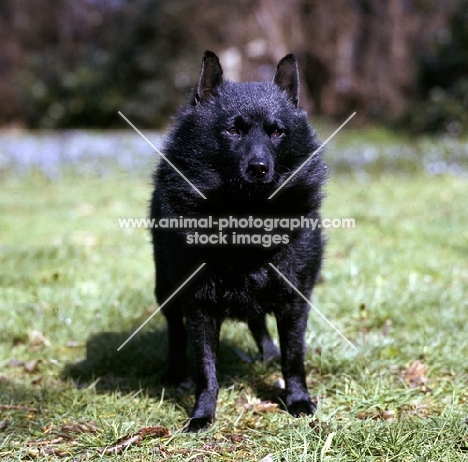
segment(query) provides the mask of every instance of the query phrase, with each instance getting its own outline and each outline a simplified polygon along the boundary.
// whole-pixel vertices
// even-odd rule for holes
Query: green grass
[[[115,173],[103,177],[67,174],[53,182],[38,174],[3,176],[0,208],[0,459],[9,461],[30,460],[85,460],[258,461],[270,455],[272,461],[468,461],[468,339],[466,323],[468,312],[468,209],[466,176],[429,176],[416,166],[408,171],[358,173],[351,171],[332,174],[323,210],[324,217],[354,217],[356,229],[329,229],[322,281],[314,292],[314,303],[358,348],[354,351],[318,317],[311,314],[307,335],[308,348],[306,365],[309,388],[320,404],[316,417],[295,419],[272,403],[278,403],[277,380],[281,377],[279,366],[243,361],[237,351],[252,359],[256,356],[254,344],[243,324],[229,322],[223,326],[220,356],[220,390],[216,423],[204,433],[193,435],[180,432],[194,402],[191,389],[165,389],[158,383],[165,356],[165,324],[160,314],[119,353],[116,347],[157,308],[153,296],[154,274],[148,233],[143,229],[121,230],[116,222],[119,217],[146,217],[150,172],[128,175]],[[117,455],[102,452],[123,437],[152,425],[169,429],[169,435],[144,435]]]

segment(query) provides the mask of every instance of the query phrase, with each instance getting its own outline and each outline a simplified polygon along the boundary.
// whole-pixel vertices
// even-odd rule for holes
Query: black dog
[[[179,384],[187,375],[187,336],[190,340],[193,357],[193,372],[196,385],[196,403],[187,430],[196,432],[214,420],[218,390],[216,365],[221,323],[230,316],[246,321],[265,361],[276,358],[280,355],[266,328],[266,313],[274,313],[277,321],[281,351],[281,365],[286,387],[284,401],[291,415],[312,414],[316,411],[307,391],[304,366],[304,339],[309,306],[269,264],[273,264],[305,297],[310,298],[321,265],[323,245],[319,227],[314,229],[303,227],[291,231],[283,229],[278,219],[302,217],[318,220],[326,169],[318,152],[273,198],[267,199],[319,146],[314,132],[308,123],[306,113],[298,107],[299,78],[296,58],[289,54],[279,61],[273,82],[234,83],[224,79],[222,68],[216,55],[208,50],[204,56],[199,81],[189,105],[181,110],[166,143],[164,156],[197,188],[199,193],[170,165],[162,159],[154,177],[155,187],[151,204],[151,218],[158,220],[172,218],[174,223],[183,218],[211,218],[215,221],[224,218],[277,219],[273,228],[232,229],[225,235],[217,230],[195,229],[193,221],[190,228],[154,228],[152,232],[156,270],[156,297],[163,304],[201,264],[206,264],[163,309],[168,325],[169,347],[168,367],[162,378],[168,384]],[[236,239],[243,233],[241,243]]]

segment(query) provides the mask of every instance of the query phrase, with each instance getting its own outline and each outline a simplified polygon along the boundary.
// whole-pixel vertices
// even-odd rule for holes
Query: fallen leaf
[[[44,447],[46,448],[41,448],[40,453],[46,456],[53,456],[62,458],[67,457],[71,455],[70,453],[59,449],[55,447]]]
[[[29,407],[18,405],[14,405],[0,404],[0,409],[13,410],[17,410],[29,412],[38,412],[38,409],[36,408]],[[48,411],[44,411],[42,412],[46,412]]]
[[[53,456],[61,458],[68,457],[71,455],[70,453],[62,450],[56,447],[50,446],[46,446],[37,448],[32,446],[28,451],[28,455],[32,458],[40,458],[41,461],[43,457],[47,457],[49,461],[48,456]]]
[[[427,379],[425,376],[429,368],[418,360],[416,360],[408,366],[403,370],[403,375],[406,382],[410,388],[417,388],[427,383]]]
[[[396,412],[393,410],[384,410],[382,414],[382,419],[388,421],[386,422],[391,422],[395,420]]]
[[[73,421],[63,425],[58,432],[58,436],[62,437],[68,440],[74,440],[77,434],[86,433],[95,433],[99,431],[97,424],[93,421],[84,422],[78,421]]]
[[[239,443],[243,441],[244,439],[244,435],[240,434],[233,434],[229,436],[231,437],[230,438],[233,443]]]
[[[169,436],[170,432],[168,428],[167,427],[157,426],[148,426],[150,427],[145,427],[141,428],[138,432],[140,434],[144,437],[148,436],[153,437],[162,437]]]
[[[207,443],[202,446],[202,451],[214,453],[219,453],[222,449],[219,444],[215,442],[210,442],[212,443]]]
[[[50,440],[46,440],[32,441],[27,442],[27,445],[30,446],[43,446],[55,444],[59,444],[64,442],[64,438],[60,437]]]
[[[167,436],[171,433],[168,428],[159,426],[142,427],[135,435],[130,433],[118,439],[115,443],[108,447],[100,450],[101,455],[108,454],[112,454],[114,455],[119,454],[125,450],[132,445],[139,445],[145,438],[150,437],[154,438]]]
[[[262,401],[258,400],[258,401],[254,400],[256,401],[249,403],[244,403],[243,406],[246,410],[252,410],[256,412],[269,412],[276,411],[279,407],[277,403],[275,403],[268,401]]]
[[[277,403],[267,402],[262,402],[255,406],[254,410],[257,412],[269,412],[276,411],[278,408],[279,407]]]

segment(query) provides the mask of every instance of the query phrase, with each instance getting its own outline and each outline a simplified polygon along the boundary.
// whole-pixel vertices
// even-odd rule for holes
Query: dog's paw
[[[288,412],[294,416],[294,417],[298,417],[302,415],[312,415],[316,412],[316,407],[310,399],[310,398],[306,399],[303,399],[295,401],[288,405]]]
[[[279,362],[281,358],[281,355],[279,350],[272,342],[271,344],[264,346],[262,354],[264,363],[268,363]]]
[[[201,417],[193,417],[188,420],[184,426],[183,431],[189,433],[197,432],[205,430],[214,420],[214,416],[205,416]]]

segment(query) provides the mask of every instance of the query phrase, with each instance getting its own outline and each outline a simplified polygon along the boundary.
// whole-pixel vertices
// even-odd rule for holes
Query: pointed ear
[[[293,103],[298,107],[299,101],[299,75],[297,61],[293,54],[288,54],[279,61],[274,78],[274,82],[280,89],[285,91]]]
[[[194,106],[207,99],[222,82],[223,80],[223,71],[218,58],[215,53],[207,50],[204,54],[198,83],[191,102]]]

